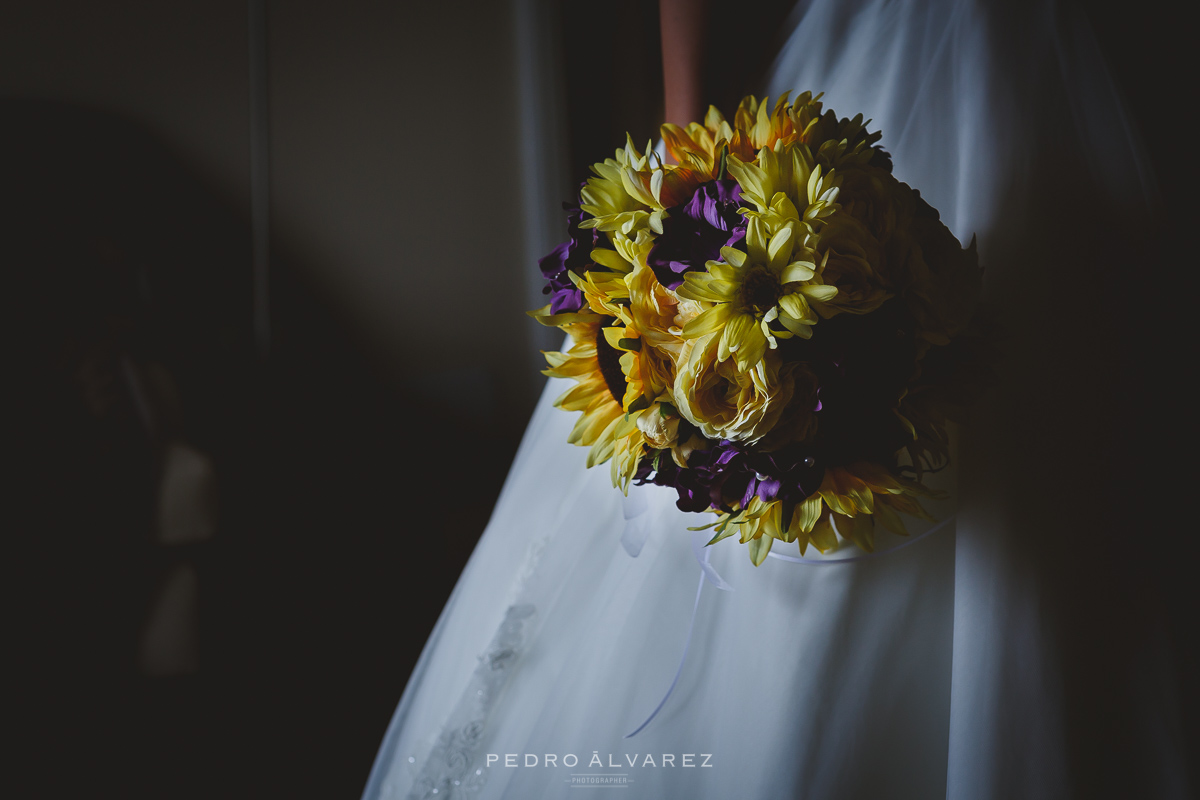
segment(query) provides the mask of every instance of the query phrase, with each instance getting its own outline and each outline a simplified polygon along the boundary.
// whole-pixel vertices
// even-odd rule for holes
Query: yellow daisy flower
[[[784,503],[778,501],[768,502],[754,496],[744,508],[735,509],[733,513],[721,513],[717,522],[704,527],[715,527],[716,534],[710,543],[735,535],[748,546],[751,559],[757,566],[766,558],[775,540],[798,543],[802,556],[810,543],[822,554],[837,549],[839,536],[868,552],[874,551],[874,527],[876,521],[886,529],[899,535],[909,535],[900,514],[933,521],[918,499],[937,494],[918,483],[897,478],[880,465],[859,461],[846,467],[828,467],[819,490],[804,501],[795,505],[787,525],[783,524]]]
[[[790,202],[793,214],[810,228],[835,212],[840,180],[832,170],[822,168],[814,159],[808,147],[802,143],[785,147],[781,141],[773,148],[764,148],[759,151],[756,159],[744,161],[731,153],[728,159],[728,171],[741,187],[743,196],[755,206],[759,214],[779,213],[788,207],[781,204],[781,193]]]
[[[718,359],[723,361],[734,355],[739,370],[748,371],[761,361],[767,349],[777,348],[776,337],[794,335],[808,338],[817,319],[809,301],[827,302],[836,297],[837,289],[822,283],[810,249],[796,243],[798,225],[790,221],[769,237],[762,218],[749,219],[746,238],[747,252],[727,247],[722,249],[723,262],[707,262],[708,272],[687,272],[684,282],[676,291],[678,296],[709,304],[705,310],[683,326],[683,339],[693,339],[719,332]],[[771,324],[776,321],[786,330],[782,332],[773,329]]]
[[[810,131],[820,117],[821,102],[809,92],[804,92],[789,106],[789,92],[780,97],[772,110],[765,97],[761,102],[752,96],[746,97],[738,107],[732,126],[715,107],[710,106],[703,123],[692,123],[684,128],[671,124],[662,125],[661,132],[668,150],[677,161],[700,172],[708,179],[718,177],[722,152],[745,161],[753,160],[756,149],[773,148],[778,144],[785,146],[800,141],[808,141]]]
[[[626,146],[617,150],[614,158],[592,165],[595,176],[589,179],[581,191],[581,209],[591,217],[580,223],[580,228],[594,228],[608,232],[618,232],[627,236],[636,236],[639,231],[648,228],[658,233],[662,233],[662,220],[666,209],[684,202],[708,176],[688,165],[666,165],[661,162],[648,142],[645,154],[639,153],[628,134]]]

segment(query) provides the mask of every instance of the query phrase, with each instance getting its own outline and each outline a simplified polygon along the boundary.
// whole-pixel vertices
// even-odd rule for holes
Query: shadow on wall
[[[521,244],[514,88],[508,4],[379,5],[271,4],[269,38],[274,353],[265,365],[252,357],[244,2],[172,10],[132,0],[100,7],[63,0],[24,7],[6,37],[2,91],[66,101],[0,100],[1,241],[15,336],[16,524],[10,529],[21,569],[17,660],[22,664],[27,745],[41,792],[141,796],[353,796],[361,789],[388,718],[433,623],[485,524],[541,380],[530,370],[529,330]],[[661,93],[654,6],[623,0],[624,13],[599,22],[581,7],[562,7],[561,27],[586,32],[586,46],[565,48],[574,170],[609,154],[627,131],[653,136]],[[624,89],[597,79],[595,52],[619,61]],[[446,166],[468,148],[479,148],[479,161]],[[646,24],[622,32],[631,14]]]
[[[17,479],[10,539],[19,553],[21,610],[15,651],[22,666],[29,745],[46,790],[84,789],[125,796],[206,796],[235,784],[249,795],[289,791],[287,763],[321,763],[296,790],[352,794],[360,789],[387,715],[490,511],[516,442],[485,406],[447,402],[432,392],[405,394],[378,375],[321,297],[283,260],[275,278],[281,347],[265,367],[251,358],[249,233],[243,216],[223,202],[168,148],[134,124],[112,115],[51,102],[7,99],[0,104],[4,258],[16,375],[10,375]],[[455,393],[477,399],[488,392],[466,372],[444,377]],[[465,466],[472,474],[470,492],[459,479]]]
[[[499,426],[520,435],[542,382],[528,367],[534,323],[520,314],[536,265],[523,263],[521,172],[511,11],[508,3],[331,4],[303,1],[272,4],[268,10],[270,151],[273,257],[310,282],[328,301],[385,377],[410,396],[448,405],[469,418],[490,411]]]

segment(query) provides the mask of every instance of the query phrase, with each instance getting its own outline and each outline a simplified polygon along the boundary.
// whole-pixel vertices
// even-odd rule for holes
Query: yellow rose
[[[636,424],[650,447],[657,449],[666,449],[675,446],[677,442],[680,418],[672,414],[663,414],[663,405],[656,403],[647,409],[637,417]]]
[[[911,189],[898,181],[888,171],[866,164],[853,164],[845,167],[838,173],[841,179],[838,202],[846,213],[865,225],[878,242],[886,244],[899,224],[904,224],[911,215]]]
[[[734,357],[718,362],[717,355],[720,337],[719,333],[685,341],[677,360],[674,393],[675,404],[680,413],[710,439],[729,439],[753,444],[771,433],[783,416],[793,396],[794,386],[790,370],[781,370],[781,359],[775,351],[768,351],[762,360],[747,372],[738,370]]]
[[[923,259],[933,277],[929,294],[942,327],[949,339],[957,336],[971,319],[982,287],[982,273],[979,267],[974,237],[965,249],[947,227],[937,218],[936,212],[926,205],[933,212],[920,215],[914,219],[910,229],[920,248]]]
[[[919,336],[930,342],[943,345],[960,333],[972,315],[981,286],[981,275],[974,240],[965,249],[938,217],[937,211],[919,199],[916,214],[906,227],[897,231],[888,247],[888,262],[890,275],[897,284],[905,287],[903,298],[917,321]]]
[[[892,295],[886,288],[880,273],[884,266],[884,250],[865,224],[845,213],[831,216],[821,231],[817,246],[821,267],[821,279],[825,284],[837,287],[837,293],[829,300],[811,303],[823,316],[829,317],[841,312],[865,314],[875,310]]]

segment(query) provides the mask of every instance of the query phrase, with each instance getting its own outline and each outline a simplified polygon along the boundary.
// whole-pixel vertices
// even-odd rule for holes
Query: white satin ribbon
[[[621,543],[628,555],[635,558],[639,555],[649,535],[649,528],[647,511],[648,507],[644,491],[632,491],[622,499],[622,507],[625,523],[621,539]]]
[[[693,634],[702,590],[706,580],[719,589],[733,592],[733,587],[721,577],[709,561],[710,550],[706,543],[707,531],[692,531],[691,546],[701,570],[685,643],[678,665],[670,684],[662,698],[647,718],[634,730],[622,738],[631,738],[645,729],[663,708],[676,687],[686,660]],[[865,553],[845,558],[817,559],[790,556],[769,552],[768,556],[785,562],[806,565],[834,565],[860,562],[885,556],[912,545],[932,535],[954,520],[954,514],[920,534],[883,551]],[[641,501],[641,510],[634,516],[640,516],[642,529],[648,529],[645,518],[645,502],[644,497]],[[628,544],[625,549],[635,558],[642,548],[640,543],[636,552],[631,552]],[[630,529],[630,514],[626,512],[626,535]],[[645,541],[646,533],[642,533],[641,544]],[[621,542],[625,544],[624,534]]]

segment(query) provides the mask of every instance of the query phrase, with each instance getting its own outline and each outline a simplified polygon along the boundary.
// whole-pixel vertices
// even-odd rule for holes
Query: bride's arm
[[[665,122],[682,126],[702,118],[701,86],[702,51],[707,13],[705,0],[660,0],[660,25],[661,29],[665,104]]]

